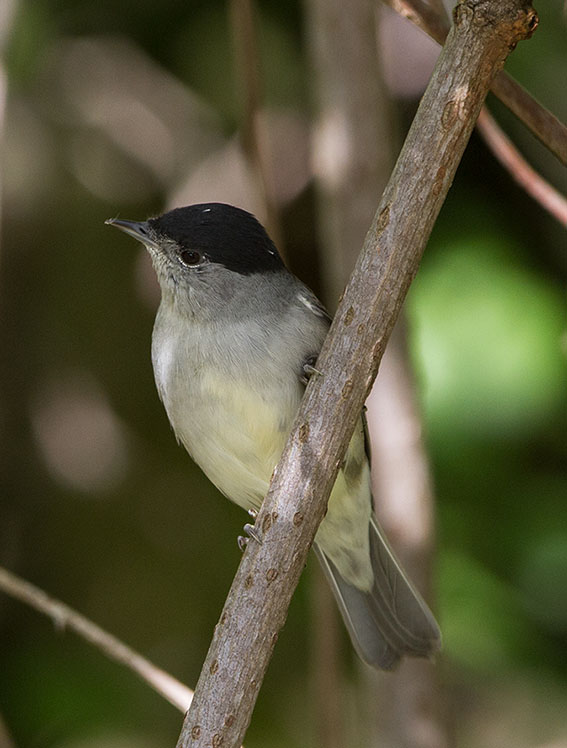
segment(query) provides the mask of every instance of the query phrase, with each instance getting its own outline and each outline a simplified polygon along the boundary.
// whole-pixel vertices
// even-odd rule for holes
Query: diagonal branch
[[[565,165],[567,165],[567,127],[548,110],[540,104],[516,81],[503,71],[494,81],[491,90],[510,110],[517,118],[521,120],[540,141],[546,147]]]
[[[529,165],[502,131],[484,107],[477,124],[479,131],[493,154],[523,188],[564,226],[566,223],[567,200],[550,185]],[[562,161],[567,164],[567,128],[539,103],[513,79],[502,71],[496,77],[492,84],[492,92],[500,98],[519,119],[523,121],[542,142]],[[430,6],[421,0],[385,0],[383,1],[401,15],[411,21],[440,44],[444,43],[448,30],[447,22]]]
[[[567,127],[548,110],[536,101],[521,85],[505,72],[501,70],[492,82],[491,90],[531,131],[563,164],[567,165]],[[445,21],[423,0],[383,0],[383,2],[404,17],[411,21],[441,45],[445,42],[449,29]]]
[[[191,690],[164,671],[154,665],[135,651],[79,613],[60,601],[50,596],[42,590],[0,566],[0,590],[41,612],[53,620],[57,628],[70,629],[102,651],[111,659],[125,666],[134,672],[153,689],[181,711],[185,712],[191,702],[193,694]]]
[[[432,7],[422,0],[383,0],[383,2],[403,17],[409,20],[442,46],[444,43],[450,28],[446,18],[442,18]]]
[[[567,229],[567,199],[538,174],[526,161],[502,130],[485,107],[484,107],[479,116],[477,124],[478,129],[495,156],[508,171],[520,186]]]
[[[312,377],[255,526],[263,534],[263,544],[249,543],[230,590],[199,679],[192,704],[185,719],[178,746],[235,748],[241,743],[290,602],[357,419],[378,370],[381,356],[461,157],[492,79],[518,41],[529,37],[538,20],[527,0],[467,0],[456,7],[455,21],[365,241],[364,246],[317,363],[324,375]]]

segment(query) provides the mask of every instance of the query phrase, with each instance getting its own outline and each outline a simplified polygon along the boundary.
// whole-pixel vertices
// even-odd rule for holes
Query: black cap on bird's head
[[[158,217],[140,223],[111,218],[107,223],[116,226],[133,236],[146,245],[152,254],[166,252],[182,266],[189,268],[202,268],[205,263],[213,263],[242,275],[282,270],[284,265],[274,244],[263,227],[253,215],[239,208],[224,203],[205,203],[174,209]]]

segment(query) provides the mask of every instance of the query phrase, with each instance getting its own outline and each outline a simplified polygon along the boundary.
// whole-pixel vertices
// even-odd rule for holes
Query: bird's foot
[[[320,375],[323,373],[314,367],[317,357],[311,355],[305,362],[302,367],[303,374],[300,378],[303,384],[307,385],[307,384],[313,375]]]
[[[239,548],[243,553],[252,537],[260,546],[262,543],[262,537],[259,531],[254,524],[246,523],[243,528],[243,529],[247,536],[238,536],[237,541]],[[253,509],[249,509],[248,513],[255,521],[259,512]]]

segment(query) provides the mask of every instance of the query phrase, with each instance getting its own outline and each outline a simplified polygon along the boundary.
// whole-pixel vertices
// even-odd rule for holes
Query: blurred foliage
[[[235,134],[241,112],[233,66],[228,13],[224,3],[172,0],[126,4],[86,0],[10,0],[2,31],[8,87],[2,149],[2,232],[0,278],[1,393],[0,410],[0,562],[69,603],[192,686],[240,556],[235,541],[246,516],[219,496],[176,444],[154,389],[148,350],[157,291],[146,256],[102,223],[113,214],[137,219],[187,200],[228,199],[258,209]],[[567,739],[563,711],[567,690],[567,555],[565,233],[504,174],[478,139],[472,139],[408,300],[412,345],[438,498],[438,607],[446,643],[443,667],[459,746],[535,746]],[[181,717],[129,674],[20,605],[0,596],[0,710],[18,746],[112,747],[174,745]],[[294,271],[317,288],[316,269],[325,247],[314,248],[313,193],[306,176],[289,168],[306,149],[310,78],[304,47],[301,4],[264,1],[259,6],[266,101],[278,133],[274,156],[287,201],[283,207],[286,242]],[[295,597],[254,716],[246,745],[312,746],[310,729],[308,591],[303,581]],[[508,69],[565,121],[565,21],[557,2],[540,1],[541,29],[511,55]],[[565,171],[498,105],[497,114],[537,168],[560,187],[565,187]],[[392,90],[404,128],[417,104]]]

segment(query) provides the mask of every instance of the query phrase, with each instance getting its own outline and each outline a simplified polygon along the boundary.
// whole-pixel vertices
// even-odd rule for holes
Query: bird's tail
[[[404,573],[373,514],[369,526],[371,559],[374,576],[374,582],[371,591],[362,590],[343,580],[332,562],[315,543],[315,550],[333,590],[346,625],[356,650],[364,661],[375,667],[386,670],[393,670],[403,656],[431,657],[441,648],[441,633],[433,615],[421,596]]]

